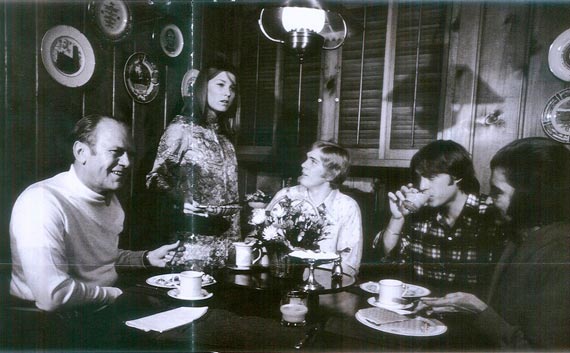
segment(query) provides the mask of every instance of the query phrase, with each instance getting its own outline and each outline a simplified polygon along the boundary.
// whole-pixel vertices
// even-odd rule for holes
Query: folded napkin
[[[204,315],[207,311],[209,307],[201,307],[197,308],[189,307],[178,307],[180,308],[173,309],[134,320],[127,321],[124,323],[128,326],[136,328],[146,332],[151,331],[163,332],[190,323]]]

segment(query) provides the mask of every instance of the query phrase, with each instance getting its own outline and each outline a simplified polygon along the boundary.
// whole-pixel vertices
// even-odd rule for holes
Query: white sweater
[[[10,231],[12,262],[12,276],[10,286],[10,294],[19,298],[36,302],[38,308],[48,311],[85,304],[105,304],[113,302],[122,292],[119,288],[110,287],[117,281],[116,264],[125,264],[143,267],[142,252],[125,251],[118,249],[119,234],[123,231],[124,213],[117,197],[113,195],[107,198],[90,190],[79,180],[72,165],[69,171],[31,185],[18,198],[13,208],[10,225]]]

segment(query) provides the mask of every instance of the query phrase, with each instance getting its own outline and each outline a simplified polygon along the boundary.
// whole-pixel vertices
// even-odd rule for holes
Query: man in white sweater
[[[152,251],[131,251],[118,249],[119,236],[122,231],[125,215],[115,193],[128,179],[133,160],[134,144],[127,124],[110,117],[91,115],[78,121],[74,130],[76,140],[73,146],[74,161],[69,170],[30,186],[19,196],[13,208],[10,226],[12,269],[10,293],[17,302],[33,304],[43,311],[63,311],[87,306],[97,308],[112,303],[123,291],[113,286],[117,279],[116,265],[145,268],[149,266],[164,267],[167,261],[166,256],[169,250],[176,248],[177,244],[166,245]]]

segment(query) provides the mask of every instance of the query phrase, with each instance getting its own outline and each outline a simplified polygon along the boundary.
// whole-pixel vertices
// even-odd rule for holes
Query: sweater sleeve
[[[118,252],[118,256],[116,264],[118,266],[122,266],[140,268],[144,268],[144,262],[143,257],[146,251],[135,251],[119,249]]]
[[[38,308],[48,311],[88,304],[104,305],[113,302],[122,292],[119,288],[89,285],[76,280],[71,276],[64,241],[64,226],[65,218],[53,197],[39,189],[25,191],[14,205],[11,219],[10,230],[12,251],[18,257],[19,269],[25,283],[32,293],[33,298],[22,298],[34,300]]]

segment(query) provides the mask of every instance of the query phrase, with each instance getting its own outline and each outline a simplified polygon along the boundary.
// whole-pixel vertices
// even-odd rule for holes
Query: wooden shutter
[[[382,89],[388,9],[387,5],[377,5],[348,9],[352,17],[360,19],[364,29],[361,33],[351,34],[346,40],[342,48],[342,77],[341,84],[339,128],[338,138],[340,143],[347,147],[374,148],[379,148],[380,116],[382,101]]]
[[[446,13],[444,5],[431,3],[425,4],[420,3],[411,4],[403,3],[398,5],[393,87],[392,88],[392,112],[390,134],[390,149],[419,149],[437,138],[440,110],[442,81],[445,21]]]
[[[239,89],[241,100],[240,124],[241,123],[238,144],[246,146],[271,146],[273,142],[273,131],[275,107],[276,105],[275,88],[277,50],[276,43],[269,41],[261,34],[256,21],[242,21],[242,27],[240,33],[239,60],[240,64],[239,71]]]
[[[442,90],[445,43],[446,17],[446,8],[443,4],[414,2],[402,3],[368,4],[370,6],[346,5],[351,17],[359,19],[363,26],[362,33],[353,33],[345,42],[342,49],[342,63],[338,139],[340,143],[350,148],[358,159],[367,158],[401,160],[403,166],[418,149],[437,138],[442,100]]]

